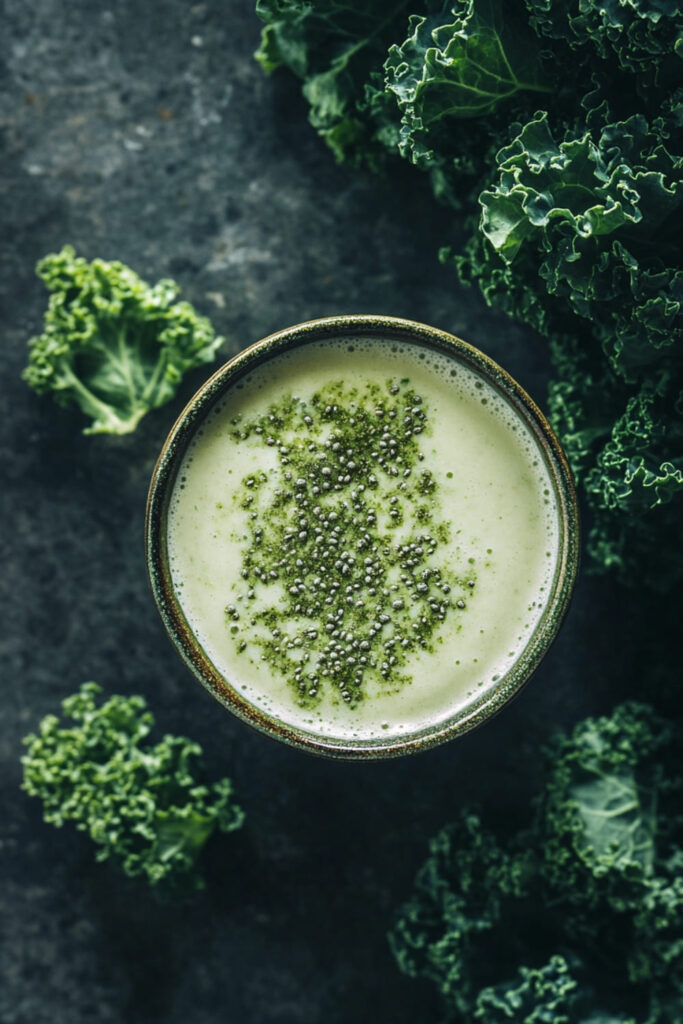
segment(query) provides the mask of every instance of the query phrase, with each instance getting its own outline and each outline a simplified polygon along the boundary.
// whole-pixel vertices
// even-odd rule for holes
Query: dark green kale
[[[511,1021],[524,1022],[528,1024],[566,1024],[577,1019],[575,1012],[582,998],[578,983],[572,972],[572,968],[561,955],[554,955],[539,968],[520,967],[515,976],[497,985],[482,989],[478,995],[472,1017],[475,1021],[483,1021],[487,1024],[504,1024]],[[633,1024],[633,1018],[616,1017],[610,1013],[609,1017],[591,1014],[589,1019],[595,1024]]]
[[[452,119],[483,119],[503,108],[509,117],[511,103],[520,93],[546,93],[549,87],[542,81],[540,60],[527,27],[519,18],[505,16],[502,0],[468,0],[425,17],[411,16],[408,37],[402,44],[391,47],[384,65],[385,89],[395,95],[402,118],[400,153],[418,164],[444,150],[457,154],[460,146],[452,131]]]
[[[430,843],[430,856],[418,873],[414,895],[403,907],[389,940],[401,969],[412,977],[425,976],[439,988],[448,1019],[469,1022],[528,1024],[681,1024],[683,1018],[683,762],[675,732],[645,704],[620,705],[610,717],[585,720],[568,736],[557,736],[546,752],[546,776],[528,828],[500,835],[487,831],[476,812],[468,811]]]
[[[580,51],[585,47],[591,48],[595,55],[607,61],[616,60],[621,70],[639,74],[641,83],[646,87],[651,84],[661,87],[663,81],[680,81],[681,68],[678,60],[683,54],[683,34],[681,30],[681,8],[677,0],[630,0],[626,3],[613,0],[600,4],[588,3],[584,0],[525,0],[530,23],[539,36],[554,40],[563,40],[575,51]]]
[[[315,0],[256,0],[256,12],[265,24],[256,58],[267,72],[284,65],[304,81],[303,92],[310,105],[310,121],[330,146],[338,160],[381,162],[385,155],[381,145],[374,145],[372,128],[362,111],[364,87],[373,69],[381,68],[388,46],[406,27],[410,5],[409,0]]]
[[[128,877],[143,876],[158,893],[186,893],[205,887],[197,866],[198,855],[215,829],[227,833],[240,827],[245,816],[234,800],[231,782],[226,778],[208,785],[202,781],[201,747],[187,738],[167,735],[154,745],[147,738],[155,722],[142,697],[113,696],[101,704],[97,700],[101,687],[89,682],[62,703],[63,713],[72,721],[64,726],[53,714],[42,719],[38,733],[26,736],[27,754],[22,758],[25,792],[42,799],[45,821],[58,827],[69,821],[88,834],[97,847],[97,861],[113,860]]]
[[[29,340],[29,363],[22,376],[38,394],[52,393],[59,405],[77,405],[92,422],[83,433],[125,434],[134,431],[143,415],[171,400],[186,372],[212,360],[223,339],[216,336],[208,319],[198,315],[189,303],[177,300],[179,288],[172,280],[163,280],[151,287],[123,264],[96,259],[90,263],[76,255],[69,245],[38,262],[37,271],[51,293],[42,334]]]

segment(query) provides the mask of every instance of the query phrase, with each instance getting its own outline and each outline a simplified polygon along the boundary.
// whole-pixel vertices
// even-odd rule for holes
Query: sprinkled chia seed
[[[327,693],[353,707],[361,701],[368,683],[393,690],[412,680],[408,659],[420,651],[433,651],[435,638],[445,620],[465,609],[464,594],[475,586],[471,560],[460,575],[448,560],[439,561],[439,546],[450,541],[451,524],[443,518],[438,499],[438,473],[427,469],[413,472],[424,457],[417,435],[429,436],[428,404],[411,389],[409,380],[388,381],[384,387],[370,383],[359,389],[340,382],[328,383],[308,400],[285,396],[260,417],[242,421],[232,432],[234,442],[250,439],[273,448],[278,467],[245,477],[232,498],[238,508],[253,507],[244,533],[234,533],[242,552],[241,578],[233,586],[236,602],[250,599],[251,629],[241,624],[235,603],[224,611],[238,650],[267,663],[274,672],[290,681],[297,704],[310,709]]]

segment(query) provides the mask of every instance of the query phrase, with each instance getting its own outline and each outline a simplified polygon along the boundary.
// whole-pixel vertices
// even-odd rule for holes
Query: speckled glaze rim
[[[171,430],[153,472],[146,510],[146,559],[151,586],[163,622],[182,659],[207,690],[232,713],[264,734],[304,751],[336,759],[365,760],[393,757],[428,749],[467,732],[491,718],[525,685],[550,647],[566,614],[577,574],[579,558],[579,515],[571,471],[557,438],[540,410],[515,380],[485,354],[455,336],[417,322],[379,315],[351,315],[329,317],[300,324],[266,337],[236,355],[211,376],[188,403]],[[559,542],[557,564],[546,609],[522,654],[499,684],[446,721],[399,738],[356,740],[317,736],[284,723],[253,706],[217,671],[189,628],[172,585],[166,540],[168,504],[183,456],[198,427],[228,388],[263,362],[288,349],[331,338],[369,337],[374,335],[446,353],[481,375],[500,392],[535,436],[553,484],[558,511]]]

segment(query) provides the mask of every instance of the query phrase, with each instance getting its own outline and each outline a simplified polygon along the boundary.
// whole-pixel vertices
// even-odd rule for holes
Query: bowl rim
[[[318,318],[275,332],[245,348],[219,367],[193,395],[171,428],[153,470],[148,493],[145,520],[145,549],[147,570],[156,605],[168,633],[181,658],[204,687],[227,709],[258,731],[297,749],[331,758],[356,761],[384,759],[428,749],[459,736],[486,722],[523,689],[554,641],[568,609],[579,566],[580,534],[578,504],[571,470],[558,440],[544,415],[522,387],[490,357],[459,337],[416,321],[383,315],[361,314]],[[366,337],[376,335],[441,351],[483,376],[504,397],[537,440],[552,482],[557,506],[559,535],[558,555],[549,597],[540,619],[518,659],[497,684],[448,719],[400,737],[355,740],[315,734],[283,722],[251,704],[217,670],[193,634],[172,585],[166,540],[168,506],[179,467],[196,430],[225,392],[264,361],[292,348],[335,338]]]

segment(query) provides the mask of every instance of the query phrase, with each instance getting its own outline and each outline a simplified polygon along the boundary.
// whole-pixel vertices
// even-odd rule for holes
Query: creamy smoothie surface
[[[188,624],[216,669],[246,700],[281,721],[318,736],[340,739],[396,738],[445,721],[499,684],[529,643],[547,602],[558,560],[558,510],[549,473],[535,437],[493,385],[454,358],[403,341],[355,338],[313,343],[276,356],[233,385],[200,428],[186,454],[175,483],[168,514],[168,548],[172,582]]]

